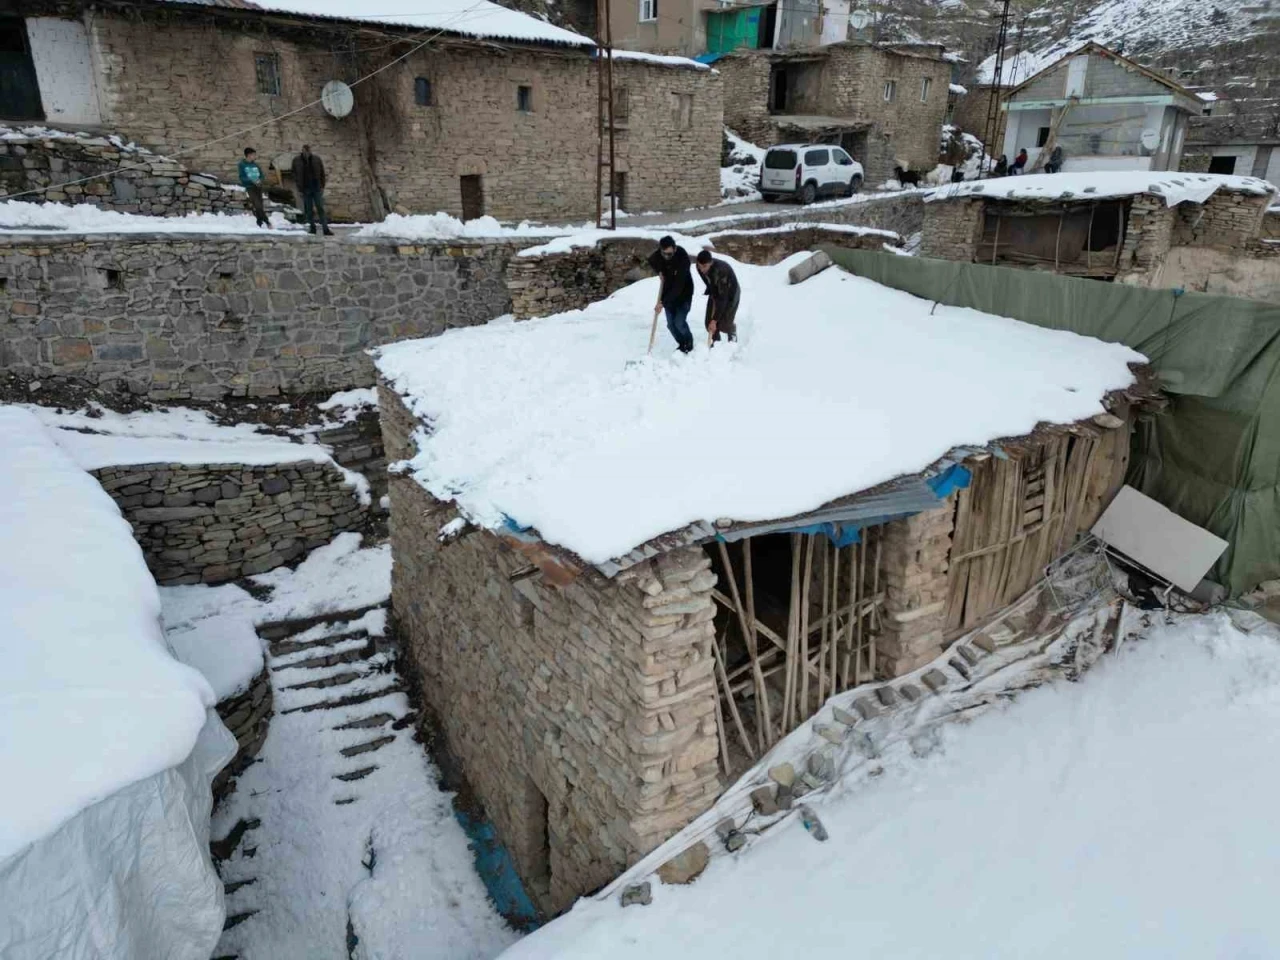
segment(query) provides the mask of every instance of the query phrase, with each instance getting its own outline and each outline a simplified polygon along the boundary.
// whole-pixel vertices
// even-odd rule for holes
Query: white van
[[[762,164],[759,189],[765,201],[772,202],[782,197],[794,197],[804,204],[811,203],[821,196],[851,196],[859,190],[863,181],[863,167],[839,146],[827,144],[785,144],[772,147],[767,151]]]

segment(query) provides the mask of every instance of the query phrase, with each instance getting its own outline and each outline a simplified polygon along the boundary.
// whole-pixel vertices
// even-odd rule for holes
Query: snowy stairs
[[[265,641],[274,692],[278,725],[290,714],[306,715],[306,742],[333,745],[326,758],[307,759],[306,763],[324,766],[334,787],[331,804],[345,808],[361,801],[360,782],[379,769],[378,753],[401,738],[412,740],[416,716],[403,697],[407,688],[393,669],[393,659],[379,647],[382,640],[361,623],[372,612],[386,609],[384,604],[299,620],[261,624],[257,633]],[[273,829],[264,806],[262,817],[242,814],[224,838],[210,845],[223,877],[227,908],[223,940],[214,960],[257,960],[256,953],[243,954],[225,935],[259,913],[255,857],[260,843]],[[283,770],[278,790],[307,789]],[[261,788],[255,782],[241,805],[253,812]],[[265,749],[259,763],[272,764],[271,751]]]

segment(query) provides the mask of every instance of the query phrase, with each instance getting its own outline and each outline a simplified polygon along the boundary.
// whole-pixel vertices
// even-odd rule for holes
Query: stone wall
[[[218,465],[152,464],[109,467],[92,471],[132,526],[150,570],[159,584],[219,583],[270,570],[301,557],[307,551],[327,543],[338,533],[358,527],[365,519],[364,510],[344,475],[331,463],[303,462],[265,465]]]
[[[440,333],[452,327],[484,323],[510,310],[504,277],[507,261],[525,244],[483,243],[418,245],[392,242],[373,243],[294,236],[240,238],[155,236],[13,237],[0,241],[0,368],[25,377],[69,376],[83,378],[107,388],[123,386],[157,400],[330,391],[373,384],[372,364],[364,351],[377,344]]]
[[[977,199],[957,199],[924,204],[924,218],[920,251],[922,257],[971,262],[976,258],[977,246],[983,231],[985,202]]]
[[[427,702],[439,717],[447,750],[457,757],[539,908],[553,913],[610,880],[710,806],[720,791],[711,642],[715,610],[710,592],[716,579],[701,548],[685,548],[643,565],[610,582],[589,571],[559,588],[529,573],[526,558],[489,532],[477,531],[445,546],[438,542],[439,529],[456,515],[409,478],[392,477],[390,491],[394,610],[401,628],[409,668],[416,672]],[[413,420],[394,393],[380,390],[385,443],[391,460],[409,456]]]
[[[90,35],[101,68],[100,91],[106,125],[161,152],[176,153],[260,125],[244,138],[195,149],[190,162],[230,179],[243,146],[255,146],[271,180],[290,188],[289,165],[301,144],[308,142],[327,164],[329,212],[340,218],[372,219],[389,210],[462,214],[462,176],[481,176],[484,212],[503,219],[589,217],[595,212],[596,64],[583,50],[536,48],[439,38],[355,89],[356,107],[350,116],[335,120],[313,103],[325,81],[367,73],[406,53],[398,44],[383,41],[372,45],[341,25],[307,24],[213,7],[199,13],[184,9],[142,11],[128,18],[105,11],[89,19]],[[618,169],[626,174],[625,203],[634,209],[679,208],[715,203],[719,196],[718,164],[722,110],[720,78],[713,71],[620,60],[615,66],[615,85],[626,91],[630,111],[617,136]],[[277,58],[280,94],[258,92],[254,58],[263,54]],[[430,103],[417,103],[416,79],[430,81]],[[529,110],[518,108],[518,88],[531,88]],[[348,54],[357,44],[367,52]]]
[[[233,780],[249,766],[257,756],[266,738],[273,709],[273,693],[268,670],[265,668],[254,677],[247,691],[218,703],[216,708],[220,717],[237,741],[237,751],[234,757],[212,780],[212,791],[216,802],[235,790]]]
[[[802,206],[749,218],[733,219],[733,228],[716,230],[714,221],[690,232],[704,237],[711,250],[752,264],[776,263],[790,254],[825,243],[858,248],[879,249],[884,243],[901,244],[901,237],[919,229],[924,217],[921,194],[911,194],[809,211]],[[522,319],[582,308],[606,297],[628,284],[652,275],[646,261],[656,248],[653,238],[624,237],[601,240],[598,244],[551,255],[513,257],[508,265],[507,280],[513,315]],[[824,228],[823,224],[864,226],[870,233],[857,234]],[[801,229],[794,229],[808,211],[810,218],[821,217],[822,223],[808,223]]]
[[[136,213],[159,216],[178,216],[194,213],[239,213],[247,208],[245,193],[226,189],[217,178],[190,172],[183,165],[167,158],[128,149],[118,139],[86,136],[30,136],[1,127],[4,137],[0,141],[0,197],[40,190],[40,194],[22,197],[27,202],[47,201],[71,205],[84,203],[124,213]],[[103,177],[82,184],[73,182],[88,177]]]
[[[969,85],[967,94],[959,99],[951,122],[962,131],[967,132],[981,140],[987,135],[986,127],[990,104],[995,88],[988,86]],[[998,111],[996,125],[992,139],[993,146],[987,146],[987,154],[998,158],[1002,150],[1005,128],[1008,115],[1006,111]]]
[[[881,568],[885,586],[884,622],[876,643],[883,676],[894,677],[909,673],[935,658],[941,651],[944,642],[949,584],[948,572],[955,512],[954,500],[948,500],[941,507],[885,524]]]
[[[1259,236],[1260,240],[1280,240],[1280,206],[1272,206],[1264,215]]]
[[[1260,235],[1268,205],[1275,195],[1257,196],[1220,190],[1211,195],[1203,204],[1183,203],[1174,208],[1176,215],[1173,227],[1172,242],[1174,246],[1221,247],[1242,250],[1254,244]]]

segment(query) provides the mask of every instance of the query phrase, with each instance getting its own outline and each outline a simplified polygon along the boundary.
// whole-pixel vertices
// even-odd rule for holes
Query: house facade
[[[736,49],[802,49],[840,42],[850,38],[851,0],[753,0],[740,4],[728,4],[713,0],[608,0],[613,45],[621,49],[694,56],[725,54]]]
[[[328,176],[327,199],[332,215],[368,221],[391,211],[544,219],[593,216],[596,207],[597,69],[591,40],[494,6],[526,39],[484,38],[439,30],[425,45],[421,28],[271,13],[238,7],[132,0],[93,5],[79,0],[22,0],[16,16],[0,18],[11,82],[0,86],[0,120],[111,132],[183,161],[188,167],[233,180],[243,146],[255,146],[271,185],[288,191],[290,161],[304,142],[325,160]],[[637,209],[680,208],[714,203],[718,196],[721,100],[719,76],[699,65],[619,58],[615,64],[616,96],[624,111],[615,142],[621,204]],[[332,116],[319,103],[322,88],[332,79],[348,83],[386,67],[353,89],[355,106],[346,116]]]
[[[784,142],[837,142],[864,166],[866,184],[877,184],[888,179],[897,165],[921,171],[931,169],[937,161],[940,132],[947,112],[951,67],[938,46],[912,47],[847,41],[818,48],[795,52],[737,51],[713,61],[725,81],[725,125],[762,147]]]
[[[1092,42],[1059,59],[1009,91],[1001,109],[1007,113],[1002,152],[1011,160],[1025,147],[1029,157],[1027,172],[1040,171],[1055,147],[1062,147],[1066,172],[1109,170],[1178,170],[1190,119],[1199,113],[1202,105],[1193,93],[1166,77]]]
[[[1215,103],[1205,105],[1211,112],[1191,118],[1181,168],[1185,170],[1258,177],[1280,185],[1280,114],[1267,111],[1237,110],[1234,104]]]

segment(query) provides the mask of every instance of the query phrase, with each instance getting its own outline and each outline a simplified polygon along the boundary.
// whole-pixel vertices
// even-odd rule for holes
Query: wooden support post
[[[873,563],[871,595],[873,599],[869,611],[869,632],[873,624],[878,631],[880,625],[880,611],[878,583],[883,537],[883,531],[878,531],[876,535],[876,545]],[[870,653],[870,670],[872,680],[876,675],[876,653],[875,638],[869,635]]]
[[[732,598],[749,656],[753,664],[753,672],[756,682],[757,722],[763,721],[766,744],[772,744],[772,734],[767,695],[759,664],[758,647],[753,615],[749,616],[742,604],[733,567],[726,545],[721,541],[718,545],[724,570],[729,583]],[[748,538],[744,544],[748,596],[753,598],[750,576],[750,542]]]
[[[799,625],[800,586],[801,566],[801,534],[791,534],[792,563],[787,642],[787,659],[785,676],[782,730],[784,734],[793,728],[795,711],[795,687]]]
[[[1085,246],[1087,271],[1091,271],[1091,255],[1092,229],[1097,206],[1095,201],[1090,208],[1090,216]]]
[[[819,645],[819,669],[817,691],[817,704],[825,703],[826,662],[829,639],[833,629],[829,619],[831,610],[830,595],[830,570],[831,548],[829,543],[825,540],[821,542],[822,552],[822,626]]]
[[[806,538],[806,549],[800,609],[800,633],[799,637],[800,651],[800,708],[797,715],[797,722],[803,722],[810,714],[809,655],[810,596],[813,570],[813,558],[816,536],[810,533]]]
[[[1055,247],[1054,266],[1055,272],[1059,269],[1060,249],[1060,244],[1062,228],[1065,216],[1065,209],[1060,212],[1055,241]]]
[[[1002,219],[997,213],[996,218],[996,229],[993,241],[993,246],[991,264],[995,265],[996,261],[1001,223]]]
[[[722,654],[718,643],[713,642],[716,670],[722,686],[734,724],[746,752],[751,759],[755,759],[756,753],[747,734],[738,709],[731,686],[728,679]],[[727,743],[721,727],[721,745],[726,757],[726,774],[728,757],[727,750]],[[718,716],[719,714],[719,696],[716,700]]]
[[[832,695],[838,692],[838,676],[837,671],[839,646],[842,633],[842,626],[837,612],[834,613],[833,634],[831,642],[830,665],[830,682]],[[833,611],[839,611],[840,607],[839,593],[840,589],[840,549],[835,547],[834,551],[832,580],[833,590]]]

